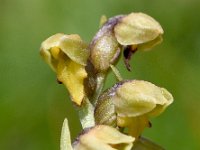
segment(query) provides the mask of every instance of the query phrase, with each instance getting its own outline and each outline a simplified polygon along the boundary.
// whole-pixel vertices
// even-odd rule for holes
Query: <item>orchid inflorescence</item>
[[[62,33],[55,34],[44,41],[41,46],[40,53],[44,60],[52,69],[56,73],[58,82],[64,84],[68,91],[71,99],[79,114],[80,120],[83,130],[77,138],[71,143],[69,127],[67,118],[64,122],[61,135],[61,150],[148,150],[158,150],[163,148],[141,136],[145,127],[152,127],[149,119],[162,113],[173,101],[172,95],[165,89],[157,86],[149,82],[140,80],[124,80],[121,76],[119,71],[115,66],[121,55],[123,56],[126,68],[130,71],[131,69],[129,62],[132,56],[136,51],[149,50],[162,41],[163,29],[157,21],[151,17],[143,13],[131,13],[127,15],[121,15],[113,17],[107,20],[104,15],[100,21],[101,27],[89,44],[84,42],[79,35],[75,34],[66,35]],[[102,90],[107,76],[110,70],[114,73],[118,82],[108,89],[104,91]]]

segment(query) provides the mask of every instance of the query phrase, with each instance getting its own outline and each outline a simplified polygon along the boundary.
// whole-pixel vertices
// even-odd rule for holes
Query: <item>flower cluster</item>
[[[76,34],[67,35],[60,33],[54,35],[45,40],[41,46],[40,53],[44,60],[52,69],[56,73],[58,82],[64,84],[69,92],[71,99],[78,111],[83,130],[73,143],[71,141],[67,118],[64,122],[61,137],[61,150],[121,150],[158,149],[162,149],[161,147],[140,136],[145,127],[151,127],[150,118],[161,114],[173,101],[172,95],[165,89],[157,86],[149,82],[140,80],[123,80],[118,70],[115,66],[116,62],[120,59],[120,55],[123,55],[126,68],[130,71],[131,69],[129,62],[133,54],[139,50],[149,50],[162,41],[163,29],[157,21],[151,17],[143,13],[132,13],[127,15],[121,15],[113,17],[107,20],[104,15],[101,20],[101,27],[89,44],[87,44]],[[119,81],[109,89],[102,91],[109,70],[113,71]]]

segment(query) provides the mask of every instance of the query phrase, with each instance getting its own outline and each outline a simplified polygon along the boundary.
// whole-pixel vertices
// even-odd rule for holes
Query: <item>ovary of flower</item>
[[[43,58],[47,64],[49,64],[52,69],[56,72],[58,81],[64,84],[67,88],[71,96],[73,103],[74,101],[77,105],[81,105],[83,99],[85,94],[84,93],[84,89],[83,82],[87,75],[85,68],[86,62],[88,58],[89,54],[89,52],[87,49],[87,45],[83,42],[79,36],[79,35],[74,34],[70,35],[66,35],[61,33],[59,33],[52,36],[47,39],[42,43],[40,53]]]

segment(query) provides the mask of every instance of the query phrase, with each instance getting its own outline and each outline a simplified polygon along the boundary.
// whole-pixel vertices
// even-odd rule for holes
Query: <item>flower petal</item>
[[[78,139],[73,145],[74,150],[117,150],[119,147],[120,149],[121,150],[129,150],[131,149],[133,144],[134,138],[121,133],[116,129],[109,126],[101,125],[97,126],[93,127],[95,128],[88,129],[90,130],[81,135],[80,136]]]
[[[65,35],[60,42],[60,47],[63,52],[71,59],[77,63],[85,66],[88,58],[89,56],[89,52],[87,48],[87,44],[82,41],[79,35],[73,34],[75,35],[68,35],[70,36]]]
[[[87,45],[81,40],[80,36],[76,34],[67,35],[60,33],[58,33],[54,35],[45,40],[41,45],[41,47],[40,52],[45,61],[55,70],[55,66],[53,63],[53,54],[50,50],[53,48],[57,47],[71,59],[77,63],[82,65],[86,65],[86,62],[89,56],[89,52],[87,49]],[[55,60],[55,57],[54,58]]]
[[[117,40],[121,45],[135,45],[140,44],[154,40],[157,37],[162,34],[163,34],[163,30],[159,23],[156,20],[149,16],[145,14],[141,13],[132,13],[122,18],[122,19],[115,27],[114,29]]]
[[[157,104],[156,108],[152,110],[152,111],[148,113],[149,116],[153,116],[154,117],[160,115],[173,101],[173,95],[172,97],[171,93],[168,92],[165,88],[161,88],[162,95],[164,96],[166,100],[164,104],[163,105],[159,104]]]
[[[43,42],[42,42],[40,50],[40,53],[45,62],[55,71],[56,71],[56,66],[55,61],[50,50],[53,48],[57,48],[57,50],[59,49],[60,41],[64,35],[65,34],[59,33],[57,34],[56,34],[50,37]]]
[[[163,41],[161,34],[160,36],[159,36],[153,40],[142,44],[138,44],[137,47],[138,50],[146,51],[150,50],[154,47],[159,44]]]
[[[68,60],[65,58],[61,59],[61,57],[57,68],[57,76],[58,80],[64,84],[67,88],[71,96],[73,102],[80,106],[85,94],[84,91],[84,87],[83,82],[84,80],[87,76],[87,74],[85,70],[84,66],[81,65],[69,59]]]
[[[149,127],[150,127],[151,124],[150,123],[147,116],[145,115],[137,117],[118,117],[117,121],[119,122],[117,123],[119,127],[127,127],[128,129],[128,134],[136,138],[138,138],[141,134],[144,129],[144,128]]]

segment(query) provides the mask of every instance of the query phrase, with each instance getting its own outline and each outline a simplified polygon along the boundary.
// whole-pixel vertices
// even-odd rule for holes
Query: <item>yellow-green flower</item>
[[[97,126],[96,126],[90,129],[83,134],[78,137],[77,141],[74,142],[73,147],[74,150],[131,150],[131,149],[133,145],[134,138],[130,136],[123,134],[116,129],[109,126],[101,125]]]
[[[115,85],[114,87],[102,94],[99,99],[97,105],[95,109],[95,118],[96,124],[106,124],[111,125],[115,124],[119,127],[127,127],[129,134],[135,137],[139,137],[144,128],[150,126],[149,117],[157,116],[163,112],[166,108],[168,106],[173,102],[173,97],[166,89],[158,87],[151,83],[146,81],[134,80],[130,80],[126,81],[123,81]]]
[[[123,134],[116,129],[109,126],[104,125],[100,125],[93,127],[84,129],[82,132],[73,143],[71,146],[71,144],[70,133],[67,120],[66,118],[63,124],[61,136],[61,142],[60,144],[61,150],[131,150],[135,138],[132,137],[127,135]]]
[[[149,50],[155,46],[156,45],[162,42],[162,35],[164,32],[162,28],[158,22],[156,20],[149,16],[143,13],[132,13],[130,14],[125,16],[121,18],[121,20],[115,25],[114,30],[115,36],[118,42],[123,46],[124,46],[124,58],[127,69],[130,70],[130,66],[129,61],[130,60],[132,55],[138,50]]]
[[[172,103],[173,99],[171,94],[165,89],[157,86],[149,82],[140,80],[133,80],[125,82],[117,88],[116,89],[115,95],[113,97],[113,102],[115,105],[118,116],[125,117],[135,117],[140,116],[144,114],[149,113],[148,115],[153,116],[159,115],[168,105]]]
[[[129,129],[129,133],[134,136],[137,137],[140,135],[144,128],[150,126],[148,119],[148,118],[152,116],[156,116],[163,112],[167,106],[171,104],[173,102],[173,98],[172,96],[166,89],[158,87],[151,83],[146,81],[132,80],[133,81],[128,81],[124,83],[116,89],[115,95],[113,97],[113,101],[118,117],[117,124],[121,127],[128,127]]]
[[[89,51],[87,49],[87,44],[84,43],[80,37],[80,36],[75,34],[67,35],[60,33],[59,33],[50,37],[43,42],[41,46],[40,53],[46,63],[48,63],[52,69],[56,72],[58,81],[64,84],[67,88],[71,96],[73,103],[74,101],[77,105],[81,105],[81,103],[84,97],[84,88],[83,83],[84,79],[88,76],[85,70],[86,61],[87,61],[89,55]]]
[[[131,56],[135,51],[140,50],[148,50],[152,48],[156,45],[162,42],[162,35],[164,32],[161,26],[156,20],[149,16],[143,13],[130,13],[132,14],[116,16],[106,21],[106,19],[104,16],[101,20],[102,27],[97,33],[90,44],[91,53],[91,57],[90,59],[92,63],[97,71],[103,72],[107,71],[111,64],[114,64],[118,59],[121,49],[124,49],[125,64],[130,71],[129,59],[130,61]]]

